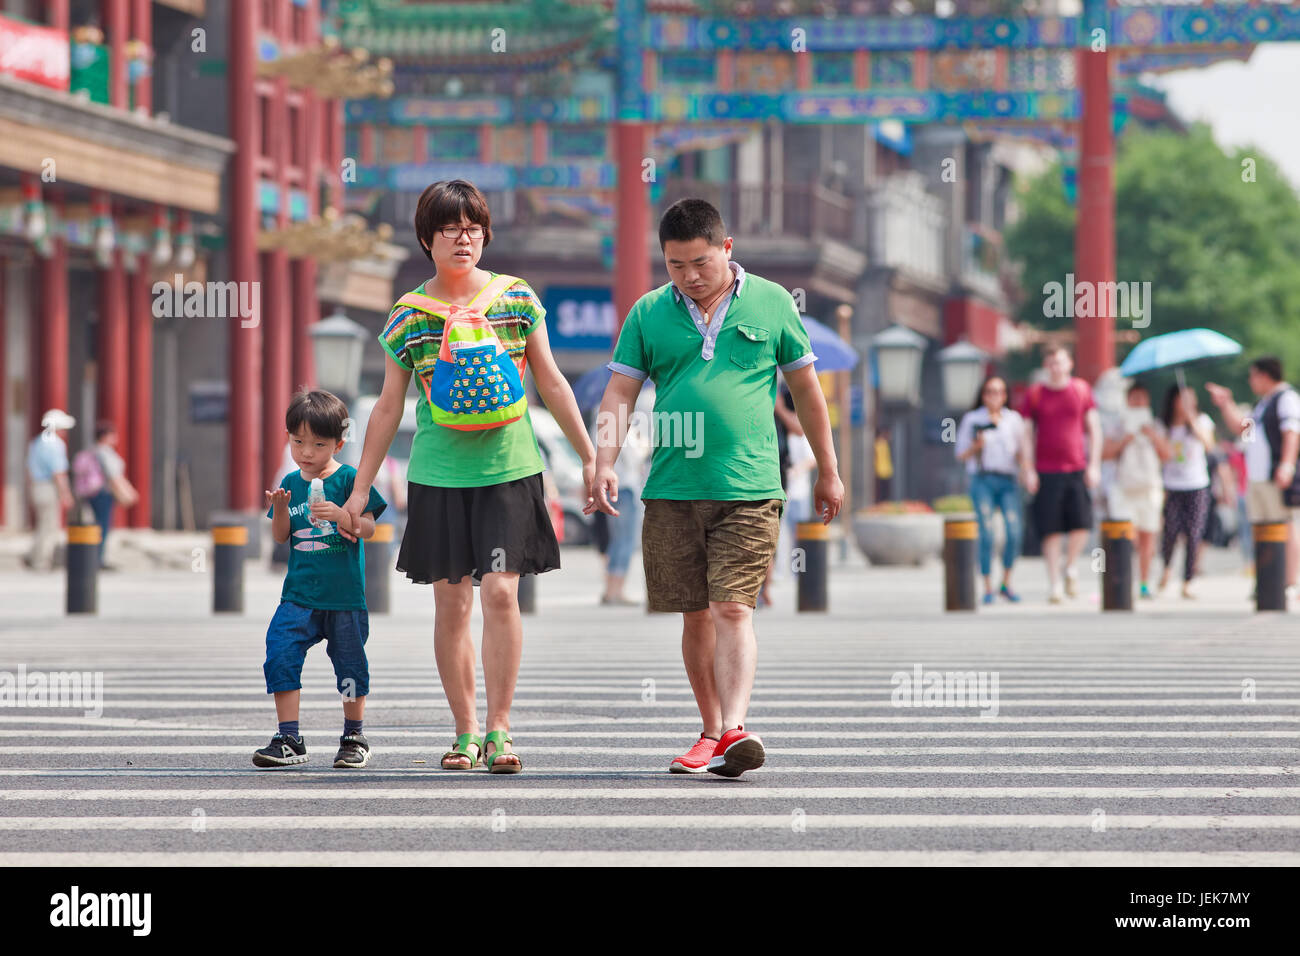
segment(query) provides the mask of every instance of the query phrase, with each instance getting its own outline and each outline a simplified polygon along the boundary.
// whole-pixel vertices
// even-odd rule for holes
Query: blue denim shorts
[[[308,649],[323,640],[327,641],[327,652],[333,664],[339,693],[350,698],[368,696],[368,664],[364,649],[368,634],[368,614],[366,610],[326,610],[306,608],[288,601],[281,601],[268,628],[266,639],[267,654],[264,669],[268,693],[300,689],[302,668]]]

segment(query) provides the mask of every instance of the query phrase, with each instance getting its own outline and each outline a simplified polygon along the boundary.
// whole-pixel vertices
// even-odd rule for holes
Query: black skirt
[[[560,568],[559,546],[544,495],[541,473],[512,481],[481,487],[443,487],[408,483],[408,513],[396,567],[414,582],[424,584],[445,580],[455,584],[468,574],[478,585],[484,573],[501,572],[536,574]]]

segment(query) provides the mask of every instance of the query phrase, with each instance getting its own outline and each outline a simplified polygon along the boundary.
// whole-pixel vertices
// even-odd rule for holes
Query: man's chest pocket
[[[738,324],[733,335],[730,356],[733,363],[742,368],[758,368],[764,361],[768,355],[770,330],[752,325]]]

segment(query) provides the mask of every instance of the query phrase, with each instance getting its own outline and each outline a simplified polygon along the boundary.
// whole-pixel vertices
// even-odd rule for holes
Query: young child
[[[279,726],[269,745],[252,755],[255,767],[272,768],[306,763],[309,757],[299,730],[300,677],[307,650],[323,639],[333,663],[339,692],[343,694],[344,727],[334,768],[362,768],[369,762],[370,746],[363,733],[363,715],[368,686],[368,665],[364,647],[369,632],[364,587],[364,555],[360,541],[374,534],[375,520],[387,508],[384,499],[372,488],[364,511],[356,521],[340,507],[352,493],[356,470],[332,457],[342,449],[347,410],[342,401],[329,392],[318,390],[294,394],[285,416],[291,454],[299,468],[283,477],[278,490],[266,492],[274,540],[291,543],[288,568],[280,603],[267,631],[264,670],[268,693],[274,693]],[[322,478],[325,501],[308,503],[311,480]],[[340,534],[340,527],[353,535],[352,541]]]

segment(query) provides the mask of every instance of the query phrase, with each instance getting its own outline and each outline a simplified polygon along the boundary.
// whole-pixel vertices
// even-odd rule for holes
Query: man
[[[618,484],[614,469],[635,399],[647,377],[655,383],[653,462],[644,489],[643,557],[650,610],[683,614],[683,659],[704,726],[696,745],[669,765],[672,773],[712,772],[732,778],[764,764],[762,740],[744,727],[757,660],[752,613],[776,549],[784,495],[780,481],[774,412],[778,367],[785,375],[798,419],[814,451],[819,471],[813,505],[827,525],[838,513],[844,500],[826,407],[813,365],[815,357],[791,295],[777,284],[747,272],[731,259],[733,244],[715,207],[700,199],[683,199],[668,209],[660,221],[659,236],[670,282],[641,297],[626,316],[610,366],[613,373],[599,410],[597,463],[586,510],[617,514]]]
[[[1115,477],[1107,498],[1108,516],[1114,520],[1131,520],[1135,528],[1140,575],[1140,598],[1151,599],[1153,595],[1148,584],[1156,546],[1156,535],[1160,531],[1164,494],[1161,461],[1153,441],[1155,429],[1148,390],[1140,383],[1134,382],[1127,391],[1127,407],[1117,421],[1115,431],[1103,441],[1102,459],[1116,462]]]
[[[23,563],[32,570],[53,570],[55,551],[60,523],[61,509],[70,509],[74,503],[68,473],[69,467],[66,442],[66,432],[75,426],[75,419],[60,409],[50,409],[41,419],[43,431],[29,442],[26,464],[32,505],[36,517],[32,548],[23,558]]]
[[[1049,601],[1055,604],[1063,601],[1061,590],[1060,541],[1066,536],[1065,593],[1072,598],[1078,593],[1075,563],[1086,543],[1092,524],[1091,491],[1099,485],[1102,436],[1099,414],[1089,384],[1082,379],[1072,377],[1072,359],[1065,348],[1049,347],[1043,359],[1047,380],[1029,387],[1018,410],[1030,426],[1035,467],[1024,469],[1023,482],[1034,498],[1033,516],[1047,566],[1049,582]]]
[[[1294,526],[1300,515],[1300,485],[1296,473],[1297,455],[1300,451],[1300,395],[1284,380],[1281,360],[1274,356],[1262,356],[1249,365],[1248,385],[1259,400],[1249,420],[1242,416],[1228,388],[1208,382],[1206,388],[1229,429],[1243,438],[1247,476],[1246,508],[1250,522],[1288,522],[1286,579],[1288,596],[1294,595],[1300,559],[1300,536]]]

